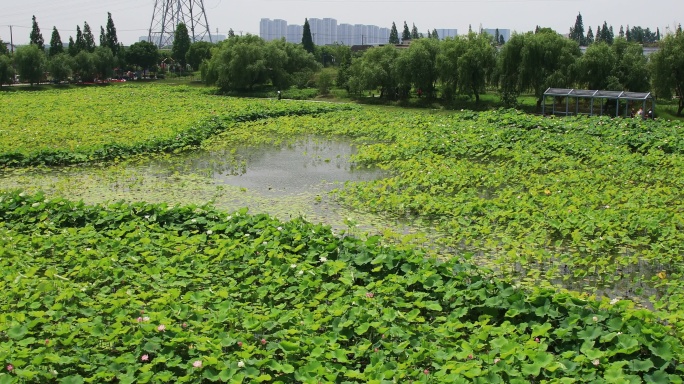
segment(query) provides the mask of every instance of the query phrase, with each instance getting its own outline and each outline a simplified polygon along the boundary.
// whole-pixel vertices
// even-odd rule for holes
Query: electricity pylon
[[[172,46],[174,33],[178,24],[184,23],[188,29],[190,37],[193,42],[205,40],[206,37],[210,43],[212,39],[203,3],[203,0],[156,0],[148,37],[148,41],[155,44],[160,48]]]

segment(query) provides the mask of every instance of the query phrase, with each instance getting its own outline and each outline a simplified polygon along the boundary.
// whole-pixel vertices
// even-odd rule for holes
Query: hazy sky
[[[421,33],[434,28],[456,28],[462,34],[467,32],[469,25],[476,31],[479,27],[507,29],[520,32],[532,31],[538,25],[555,29],[559,33],[566,34],[580,12],[583,17],[585,31],[591,26],[593,31],[605,21],[618,33],[621,25],[648,27],[654,30],[659,27],[662,34],[678,23],[684,23],[684,1],[678,0],[426,0],[203,0],[204,6],[212,33],[226,34],[230,27],[237,32],[259,34],[259,22],[261,18],[284,19],[290,24],[303,24],[305,18],[335,18],[340,23],[376,25],[389,28],[394,20],[401,32],[404,20],[411,27],[414,22]],[[36,17],[46,44],[49,42],[53,26],[57,27],[64,42],[75,35],[76,26],[88,22],[98,43],[100,26],[106,26],[107,12],[111,12],[119,40],[127,45],[137,42],[139,36],[147,36],[156,1],[148,0],[0,0],[0,39],[10,41],[10,24],[15,44],[26,44],[29,39],[32,14]]]

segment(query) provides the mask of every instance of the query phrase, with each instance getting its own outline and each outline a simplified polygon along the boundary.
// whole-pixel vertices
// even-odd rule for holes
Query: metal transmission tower
[[[188,29],[190,37],[193,42],[203,40],[206,36],[211,43],[212,39],[203,3],[203,0],[155,0],[155,7],[149,31],[148,41],[153,43],[160,48],[167,47],[172,45],[177,24],[184,23]]]

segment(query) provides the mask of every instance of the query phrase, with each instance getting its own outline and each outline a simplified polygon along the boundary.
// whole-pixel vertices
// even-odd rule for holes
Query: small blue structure
[[[642,110],[641,117],[645,118],[654,116],[652,112],[647,117],[647,106],[651,112],[655,110],[655,100],[650,92],[645,93],[637,92],[594,90],[585,90],[558,88],[548,88],[543,95],[542,110],[542,114],[547,115],[547,97],[551,97],[552,105],[549,114],[556,115],[577,115],[581,114],[596,115],[604,115],[604,110],[610,109],[606,112],[614,112],[616,117],[620,117],[621,107],[621,102],[624,102],[624,117],[633,117],[633,111],[634,107],[638,107]],[[564,110],[556,108],[556,100],[563,97],[565,100]],[[588,109],[586,105],[580,107],[580,99],[590,99]],[[609,100],[615,100],[615,106],[613,107]],[[572,104],[574,111],[571,108],[571,99],[575,99]],[[594,103],[598,99],[601,103]]]

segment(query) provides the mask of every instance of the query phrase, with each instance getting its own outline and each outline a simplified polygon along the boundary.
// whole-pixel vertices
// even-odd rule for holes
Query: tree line
[[[591,43],[583,54],[577,41],[563,36],[548,28],[539,28],[534,32],[513,35],[502,47],[491,35],[471,33],[467,35],[444,39],[421,39],[414,41],[405,49],[399,49],[392,45],[368,49],[361,56],[354,58],[348,68],[339,68],[343,76],[338,76],[338,86],[346,87],[352,95],[366,91],[378,91],[381,98],[395,99],[408,98],[411,94],[450,101],[459,96],[473,97],[476,102],[486,90],[497,90],[504,105],[514,107],[522,94],[533,93],[540,106],[545,90],[551,87],[645,92],[652,91],[659,97],[668,99],[675,95],[679,100],[679,116],[684,108],[682,101],[684,86],[684,35],[680,29],[664,37],[658,44],[660,49],[648,57],[644,54],[642,45],[635,41],[629,41],[624,37],[617,37],[610,43],[603,41]]]
[[[595,43],[604,42],[608,44],[612,44],[616,37],[624,38],[627,42],[634,42],[646,45],[652,45],[661,40],[660,28],[656,28],[656,31],[651,31],[648,27],[644,29],[640,26],[627,26],[626,30],[621,24],[617,37],[612,26],[605,22],[597,27],[595,33],[590,26],[585,35],[583,19],[580,12],[576,18],[575,24],[569,29],[569,38],[575,41],[581,46],[588,46]]]
[[[108,79],[116,75],[115,70],[119,72],[147,70],[157,71],[160,65],[175,67],[182,71],[189,67],[197,71],[202,61],[209,58],[212,44],[205,42],[191,42],[186,25],[182,23],[178,25],[174,34],[174,42],[170,51],[160,51],[155,44],[144,41],[125,47],[119,42],[111,13],[108,13],[106,27],[100,27],[99,46],[88,22],[76,27],[76,37],[70,36],[65,47],[57,28],[53,27],[49,45],[47,47],[34,14],[32,21],[29,45],[18,47],[12,56],[0,39],[0,85],[13,83],[15,75],[19,75],[22,81],[33,84],[47,80],[47,75],[53,82],[60,82],[71,79],[86,82]]]
[[[515,107],[521,94],[533,93],[540,105],[545,90],[550,87],[619,90],[641,92],[652,90],[660,98],[679,97],[679,116],[684,108],[684,35],[680,27],[657,42],[659,50],[648,57],[644,55],[641,43],[624,35],[595,39],[582,54],[580,47],[584,34],[580,13],[567,38],[548,28],[537,27],[534,32],[514,33],[503,46],[499,38],[470,30],[469,34],[440,40],[435,30],[425,38],[405,22],[402,37],[412,42],[399,48],[393,44],[371,48],[361,53],[352,53],[349,47],[339,45],[318,47],[313,45],[307,19],[301,45],[278,40],[267,42],[254,35],[239,36],[230,34],[228,39],[216,44],[201,42],[191,43],[186,26],[178,24],[170,52],[160,52],[154,44],[142,41],[125,48],[118,42],[113,22],[109,13],[106,28],[100,27],[100,43],[98,47],[87,23],[77,29],[75,40],[70,37],[68,47],[62,47],[59,34],[54,27],[50,45],[46,48],[34,16],[30,45],[18,48],[13,58],[0,50],[0,84],[12,82],[14,66],[24,81],[33,83],[41,80],[47,70],[56,82],[72,76],[84,80],[110,77],[114,68],[155,69],[160,63],[201,71],[203,80],[224,90],[251,90],[258,86],[269,85],[280,89],[311,86],[321,67],[337,66],[336,86],[347,89],[352,95],[365,91],[376,92],[384,99],[397,100],[416,95],[430,99],[440,98],[447,102],[458,97],[472,97],[477,102],[483,92],[496,90],[505,106]],[[391,39],[399,35],[393,24]],[[613,30],[604,26],[602,30]]]

